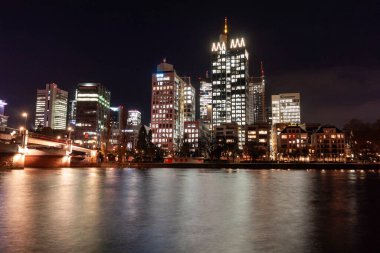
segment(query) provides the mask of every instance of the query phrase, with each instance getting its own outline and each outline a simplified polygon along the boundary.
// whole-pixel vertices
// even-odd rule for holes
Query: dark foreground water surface
[[[149,169],[67,169],[54,170],[29,169],[0,172],[0,252],[280,252],[380,252],[380,173],[376,171],[267,170]]]

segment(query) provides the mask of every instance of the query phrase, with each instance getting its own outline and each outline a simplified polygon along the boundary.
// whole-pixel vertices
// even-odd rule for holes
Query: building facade
[[[245,142],[245,127],[248,117],[247,96],[248,98],[248,53],[246,49],[244,38],[232,39],[228,39],[227,20],[225,20],[225,28],[223,34],[220,35],[219,42],[213,43],[211,48],[212,86],[212,128],[215,132],[215,128],[220,125],[226,123],[237,123],[239,130],[238,138],[239,140],[239,148],[241,149]]]
[[[109,144],[109,148],[115,148],[116,145],[122,145],[125,141],[125,133],[124,129],[126,128],[126,117],[125,110],[124,106],[120,106],[116,107],[110,107],[109,134],[108,132]]]
[[[207,124],[208,128],[211,130],[212,110],[212,83],[207,78],[205,79],[201,79],[200,82],[200,91],[199,95],[200,109],[200,118],[203,124]]]
[[[141,112],[137,110],[128,110],[127,125],[125,130],[127,143],[127,148],[128,150],[132,150],[136,148],[138,137],[139,131],[142,125],[142,123]]]
[[[54,130],[62,130],[66,129],[67,125],[67,116],[68,96],[68,92],[58,88],[57,84],[53,83],[49,83],[45,85],[45,89],[38,89],[37,92],[36,106],[35,123],[36,128],[41,128],[48,127]]]
[[[137,110],[128,110],[127,125],[136,126],[142,125],[141,124],[141,112]]]
[[[269,159],[270,145],[270,132],[269,125],[266,123],[258,123],[254,124],[246,125],[246,153],[250,156],[252,156],[251,152],[252,153],[256,153],[258,159],[260,155],[261,160],[265,160]]]
[[[190,77],[181,77],[183,78],[181,79],[185,81],[185,84],[183,88],[183,96],[184,116],[184,121],[194,121],[195,119],[196,114],[195,107],[195,89],[191,84],[191,82]]]
[[[265,95],[265,80],[263,75],[259,77],[250,77],[248,85],[248,100],[247,98],[248,104],[248,124],[265,123],[267,122],[266,110]]]
[[[77,87],[76,96],[76,121],[75,130],[77,143],[90,148],[100,148],[107,140],[107,127],[109,124],[110,102],[111,93],[100,83],[79,83]]]
[[[6,127],[7,127],[8,117],[9,116],[5,116],[5,107],[7,104],[4,100],[0,100],[0,131],[5,131]]]
[[[157,66],[157,72],[152,74],[152,87],[151,110],[151,119],[152,141],[156,145],[166,151],[167,154],[174,154],[174,152],[178,151],[183,140],[184,118],[184,87],[189,86],[182,78],[178,76],[172,64],[168,64],[165,59],[162,63]]]
[[[277,160],[289,160],[287,161],[296,160],[300,160],[300,158],[304,159],[308,157],[309,153],[308,138],[308,134],[306,130],[300,126],[294,125],[287,125],[281,132],[277,137],[278,138],[277,145]]]
[[[276,95],[272,95],[272,124],[281,123],[301,124],[301,114],[300,97],[300,93],[284,93]]]
[[[318,128],[311,136],[312,150],[312,154],[314,159],[318,161],[343,162],[346,160],[345,135],[343,131],[336,127],[331,125],[323,125]]]
[[[77,125],[76,124],[76,110],[77,104],[76,106],[77,101],[74,99],[75,100],[70,100],[68,106],[68,125],[73,126]]]

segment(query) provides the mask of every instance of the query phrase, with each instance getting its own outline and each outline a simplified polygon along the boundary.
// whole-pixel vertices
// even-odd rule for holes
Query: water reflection
[[[380,210],[379,197],[379,174],[375,171],[265,170],[243,170],[226,168],[221,170],[193,169],[82,169],[65,168],[60,170],[42,170],[28,169],[21,171],[0,172],[0,252],[189,252],[338,252],[375,251],[380,222],[378,216]]]

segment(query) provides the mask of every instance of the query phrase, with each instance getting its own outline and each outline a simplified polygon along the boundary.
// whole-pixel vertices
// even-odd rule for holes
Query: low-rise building
[[[346,158],[345,145],[345,135],[343,131],[336,127],[331,125],[324,125],[319,127],[317,131],[313,133],[311,138],[312,142],[313,151],[313,158],[317,161],[342,162],[344,162]]]
[[[288,125],[280,133],[277,138],[277,159],[281,161],[282,160],[292,161],[299,160],[308,160],[309,155],[308,138],[308,134],[305,129],[298,125]]]
[[[258,123],[256,124],[246,125],[246,144],[244,149],[245,151],[244,153],[252,160],[253,156],[257,159],[258,158],[265,160],[269,159],[269,153],[270,133],[270,129],[268,123]]]

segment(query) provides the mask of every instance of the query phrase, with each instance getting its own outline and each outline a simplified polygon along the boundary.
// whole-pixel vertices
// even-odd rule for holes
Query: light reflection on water
[[[376,243],[380,222],[379,217],[380,177],[377,171],[264,170],[214,169],[77,169],[66,168],[59,170],[44,170],[30,169],[0,172],[0,252],[280,252],[338,252],[377,251]]]

